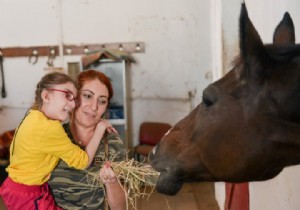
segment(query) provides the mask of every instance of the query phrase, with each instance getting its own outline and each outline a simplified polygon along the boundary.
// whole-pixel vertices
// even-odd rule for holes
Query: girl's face
[[[85,82],[79,94],[80,103],[79,107],[75,109],[74,116],[75,122],[85,127],[91,127],[96,126],[97,122],[98,123],[105,112],[108,105],[108,99],[109,93],[107,87],[97,79],[93,79],[95,80],[90,80]]]
[[[75,99],[77,95],[77,90],[75,86],[70,82],[63,84],[55,85],[48,89],[43,90],[42,92],[43,104],[41,110],[48,118],[61,121],[62,122],[66,121],[75,107]]]

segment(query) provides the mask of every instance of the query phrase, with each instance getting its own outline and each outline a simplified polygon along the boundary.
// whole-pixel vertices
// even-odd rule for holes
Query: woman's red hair
[[[108,98],[108,102],[113,96],[113,90],[111,82],[109,78],[103,73],[102,72],[91,69],[87,70],[84,70],[78,74],[77,80],[78,86],[79,91],[80,91],[86,81],[88,81],[92,80],[97,79],[107,87],[109,95]]]

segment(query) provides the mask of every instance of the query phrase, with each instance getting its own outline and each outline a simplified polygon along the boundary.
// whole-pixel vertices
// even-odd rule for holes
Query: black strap
[[[30,110],[30,108],[25,114],[24,118],[22,120],[16,129],[16,131],[15,131],[11,145],[12,148],[11,149],[12,153],[11,151],[11,156],[13,156],[15,144],[15,138],[18,132],[19,128],[28,114],[29,114]]]
[[[104,137],[104,143],[105,157],[105,161],[108,161],[109,159],[109,149],[108,144],[107,133]]]
[[[1,70],[0,68],[2,79],[2,88],[1,90],[2,98],[6,98],[5,82],[4,76],[3,61],[3,56],[4,55],[0,54],[0,66]]]
[[[104,147],[105,157],[105,161],[108,161],[109,159],[109,149],[108,144],[107,133],[105,133],[104,137],[103,141],[104,139]],[[108,210],[110,209],[108,203],[107,197],[105,195],[104,198],[104,210]]]

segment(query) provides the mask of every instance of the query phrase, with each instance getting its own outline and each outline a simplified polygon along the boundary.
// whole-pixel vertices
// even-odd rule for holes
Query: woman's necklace
[[[74,138],[76,136],[77,136],[76,134],[75,136],[73,135],[73,139],[75,140],[75,143],[76,141],[78,145],[82,146],[83,142],[82,140],[77,140],[77,138]],[[71,133],[73,129],[72,128],[69,123]]]

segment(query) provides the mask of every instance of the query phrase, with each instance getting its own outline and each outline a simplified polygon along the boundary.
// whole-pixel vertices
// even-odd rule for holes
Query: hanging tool
[[[0,52],[0,66],[1,70],[0,68],[2,79],[2,87],[1,92],[2,98],[6,98],[5,82],[4,76],[3,61],[3,55],[1,51]]]

